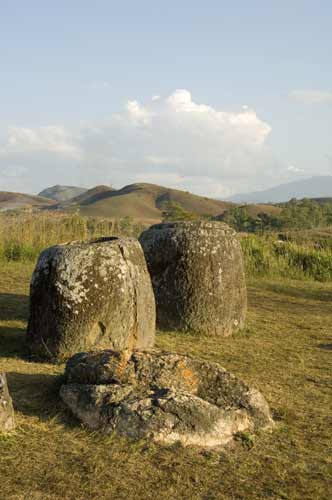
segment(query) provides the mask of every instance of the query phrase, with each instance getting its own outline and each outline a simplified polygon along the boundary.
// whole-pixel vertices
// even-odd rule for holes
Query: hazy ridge
[[[227,199],[230,201],[248,203],[275,203],[286,202],[293,198],[301,199],[304,198],[328,198],[332,196],[332,176],[315,176],[302,180],[294,181],[276,186],[266,190],[253,192],[236,194]]]

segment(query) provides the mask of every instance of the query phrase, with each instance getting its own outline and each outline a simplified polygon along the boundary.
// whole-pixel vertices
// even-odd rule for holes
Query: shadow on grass
[[[328,289],[318,288],[320,287],[314,288],[312,287],[312,283],[310,281],[311,288],[308,287],[307,282],[299,283],[298,281],[296,285],[285,283],[273,283],[261,281],[259,285],[259,289],[264,289],[268,291],[273,292],[291,297],[317,301],[324,302],[332,302],[332,286]]]
[[[332,342],[330,345],[329,343],[327,344],[321,343],[323,344],[318,344],[318,348],[325,350],[331,350],[332,352]]]
[[[2,357],[9,358],[27,358],[28,355],[25,342],[25,338],[26,330],[23,328],[16,328],[5,326],[0,326],[0,360]]]
[[[249,307],[258,310],[260,314],[267,312],[275,314],[276,318],[279,313],[287,314],[293,317],[301,318],[305,315],[310,315],[319,318],[326,314],[326,302],[332,302],[332,292],[323,289],[313,290],[314,293],[306,294],[307,290],[301,286],[297,291],[292,289],[288,294],[288,286],[269,284],[264,283],[258,287],[251,287],[248,299]],[[272,292],[274,296],[270,295],[267,300],[266,292]],[[311,328],[309,323],[308,328]]]
[[[39,373],[21,373],[8,371],[6,374],[9,388],[13,402],[14,409],[26,416],[32,416],[37,417],[43,421],[54,419],[63,424],[71,426],[77,426],[78,422],[61,401],[59,395],[60,388],[63,381],[63,375]]]
[[[4,293],[0,293],[0,321],[16,321],[14,320],[22,321],[26,321],[28,317],[29,298],[27,295],[23,295]]]

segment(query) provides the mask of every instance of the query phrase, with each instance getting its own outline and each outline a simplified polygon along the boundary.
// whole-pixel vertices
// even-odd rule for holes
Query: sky
[[[332,174],[332,2],[328,0],[250,0],[160,1],[66,0],[0,0],[0,190],[35,193],[52,184],[65,184],[89,187],[99,184],[110,184],[117,188],[135,182],[151,182],[214,197],[224,198],[234,193],[252,191],[311,176]]]

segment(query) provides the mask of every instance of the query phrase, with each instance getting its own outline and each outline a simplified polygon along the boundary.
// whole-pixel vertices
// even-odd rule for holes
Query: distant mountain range
[[[0,191],[0,211],[21,209],[26,208],[49,208],[56,203],[52,200],[38,196],[13,192]]]
[[[85,190],[71,186],[53,186],[42,191],[43,197],[14,193],[0,192],[0,210],[37,207],[39,208],[69,212],[79,211],[82,215],[98,217],[107,217],[122,218],[128,216],[138,221],[149,224],[161,221],[164,202],[178,202],[184,210],[201,215],[215,216],[221,214],[228,208],[235,205],[230,202],[226,202],[192,194],[192,193],[147,183],[130,184],[117,191],[109,186],[97,186],[91,189]],[[69,193],[75,193],[73,197],[68,199]]]
[[[55,185],[45,189],[37,194],[39,196],[61,202],[69,200],[87,191],[87,188],[84,188],[73,186]]]
[[[241,193],[232,196],[227,200],[240,203],[273,203],[286,202],[293,198],[301,199],[306,198],[327,198],[332,197],[332,176],[315,176],[310,178],[283,184],[266,190],[246,193]]]
[[[67,212],[79,211],[82,215],[98,217],[107,217],[122,218],[128,216],[135,220],[149,224],[159,222],[162,217],[163,203],[168,202],[178,202],[184,210],[198,215],[215,216],[221,215],[227,210],[233,207],[244,205],[249,214],[254,216],[258,213],[278,214],[281,209],[272,204],[288,201],[292,198],[301,199],[305,197],[315,199],[320,202],[332,201],[332,176],[311,177],[313,178],[293,182],[263,191],[236,195],[226,201],[218,200],[192,194],[192,193],[147,183],[140,183],[128,185],[118,190],[114,189],[110,186],[102,185],[89,189],[79,187],[57,185],[45,189],[37,196],[26,194],[6,192],[0,192],[0,211],[25,208],[29,209],[34,208]]]

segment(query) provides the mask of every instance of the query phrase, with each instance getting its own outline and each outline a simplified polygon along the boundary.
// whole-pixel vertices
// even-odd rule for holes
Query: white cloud
[[[327,91],[313,90],[294,90],[290,93],[290,97],[293,99],[304,103],[313,104],[332,103],[332,92]]]
[[[0,156],[6,156],[10,154],[36,152],[47,152],[69,156],[77,159],[80,155],[80,150],[79,146],[75,144],[75,139],[71,133],[62,126],[47,126],[33,129],[29,128],[9,127],[8,132],[7,143],[4,147],[0,148]]]
[[[72,183],[91,185],[110,182],[118,187],[130,182],[149,181],[212,196],[225,196],[239,190],[250,190],[258,184],[264,185],[276,176],[276,164],[266,144],[271,129],[270,125],[257,116],[255,111],[245,106],[238,112],[228,112],[194,102],[189,91],[181,88],[165,98],[156,96],[143,105],[136,100],[129,101],[124,112],[112,115],[106,122],[82,124],[73,131],[62,126],[31,128],[10,127],[4,144],[0,148],[0,173],[9,163],[23,165],[27,170],[26,175],[22,175],[22,187],[37,190],[51,183]]]
[[[304,171],[304,170],[300,168],[295,166],[296,165],[289,165],[287,168],[287,172],[291,173],[292,174],[303,173]]]
[[[133,124],[140,125],[148,125],[151,121],[151,119],[153,115],[153,113],[149,110],[140,105],[138,101],[134,100],[135,101],[128,101],[127,106],[127,115]]]

